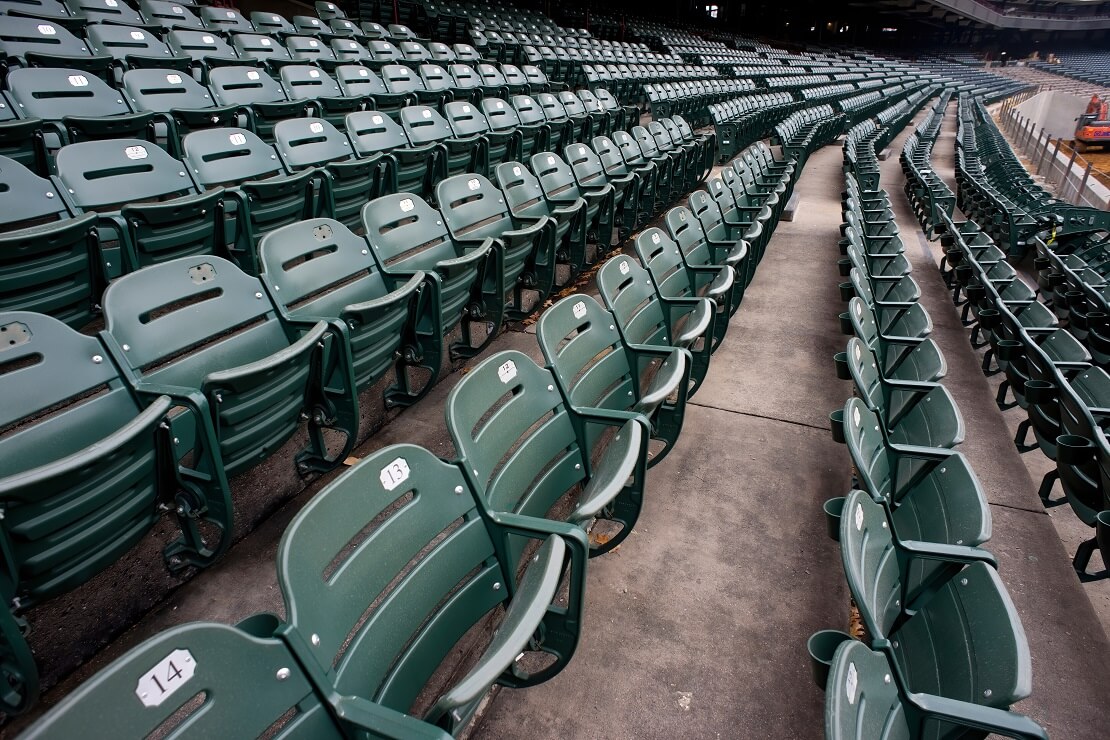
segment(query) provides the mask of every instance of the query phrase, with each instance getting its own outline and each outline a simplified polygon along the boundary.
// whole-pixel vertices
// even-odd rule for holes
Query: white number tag
[[[272,41],[268,38],[264,38],[259,40],[260,45],[267,47],[271,46],[272,45]]]
[[[629,265],[627,261],[622,261],[619,266],[619,269],[622,275],[627,275],[630,269]]]
[[[317,122],[314,122],[310,124],[309,128],[312,133],[319,133],[323,132],[324,128],[322,124]]]
[[[392,491],[405,481],[410,477],[410,469],[405,459],[399,456],[380,471],[380,480],[383,486],[386,491]]]
[[[508,360],[498,368],[497,372],[502,383],[507,383],[514,379],[517,375],[517,369],[515,364],[512,360]]]
[[[581,319],[586,315],[587,311],[584,301],[580,301],[575,303],[572,307],[572,313],[576,319]]]
[[[465,113],[470,113],[471,111],[470,106],[468,105],[463,105],[461,110]]]
[[[358,74],[362,77],[367,77],[370,75],[369,74],[368,70],[364,69],[360,69]]]
[[[858,504],[854,513],[854,521],[857,531],[861,531],[864,518],[864,513],[862,508],[862,504]]]
[[[76,87],[81,87],[88,86],[88,80],[85,76],[81,75],[70,75],[67,79],[70,85]]]
[[[147,158],[148,153],[145,147],[141,146],[131,146],[125,148],[124,153],[129,159],[136,160]]]
[[[258,80],[260,77],[259,72],[251,70],[247,72],[247,78],[251,80]]]
[[[171,12],[175,14],[182,15],[184,14],[184,9],[178,6],[174,6],[171,8]]]
[[[130,33],[130,37],[134,40],[141,41],[145,39],[145,35],[139,31],[134,31]]]
[[[318,70],[309,70],[309,76],[312,78],[319,78],[320,74]]]
[[[51,36],[56,35],[56,29],[52,25],[46,24],[41,24],[37,26],[38,32],[42,35]]]
[[[401,200],[399,204],[400,209],[404,212],[408,212],[414,209],[414,203],[412,199],[406,199]]]
[[[850,663],[847,673],[845,687],[847,698],[849,703],[854,705],[856,698],[856,692],[858,680],[857,670],[854,663]]]
[[[314,48],[318,47],[318,42],[315,40],[309,40],[309,47]]]
[[[231,144],[238,146],[246,143],[246,138],[244,134],[238,133],[234,133],[229,136],[229,140]]]
[[[467,185],[469,190],[474,191],[480,189],[480,184],[478,179],[475,178],[468,180]]]
[[[165,76],[168,84],[178,85],[182,83],[182,79],[179,75],[175,74],[169,74]]]
[[[659,244],[661,240],[660,241],[660,237],[658,233],[653,233],[651,237],[652,242],[655,244]]]
[[[499,108],[499,110],[504,108],[504,104],[500,101],[497,101],[495,105],[498,110]]]
[[[426,109],[422,111],[422,116],[425,118],[430,118],[432,114],[430,110]]]
[[[521,175],[521,171],[520,167],[514,166],[512,169],[514,176],[519,176]]]
[[[138,680],[135,692],[145,707],[159,706],[167,698],[188,682],[193,677],[196,667],[193,657],[187,649],[177,649],[164,658]]]
[[[205,35],[207,36],[202,36],[202,39],[201,39],[204,44],[214,44],[214,37],[210,36]]]
[[[381,124],[383,121],[382,117],[379,115],[374,115],[371,120],[373,124]]]

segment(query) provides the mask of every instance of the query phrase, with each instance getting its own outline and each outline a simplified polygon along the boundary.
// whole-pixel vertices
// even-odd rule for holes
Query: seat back
[[[296,29],[287,19],[280,15],[269,12],[261,11],[254,11],[250,13],[250,20],[256,31],[260,33],[277,36],[293,33]]]
[[[187,6],[166,0],[140,0],[139,9],[144,19],[147,24],[160,26],[165,29],[202,29],[203,25],[198,17]]]
[[[441,214],[413,193],[398,193],[384,196],[367,203],[362,212],[362,218],[366,231],[366,236],[380,265],[388,270],[409,271],[434,267],[435,263],[458,256]]]
[[[328,122],[319,118],[295,118],[281,121],[275,125],[273,132],[277,151],[282,160],[289,169],[296,170],[322,165],[330,162],[351,160],[355,158],[350,142],[345,135]]]
[[[232,45],[238,55],[242,59],[253,59],[259,62],[264,63],[271,61],[285,62],[291,58],[287,49],[274,38],[268,35],[251,33],[239,33],[232,36]]]
[[[441,181],[436,186],[437,202],[454,238],[467,240],[489,238],[499,238],[505,232],[514,229],[513,219],[502,192],[484,176],[470,173],[453,176]]]
[[[116,25],[116,21],[88,25],[86,34],[92,53],[111,56],[113,59],[130,65],[135,58],[141,58],[155,64],[160,59],[171,60],[174,54],[165,43],[149,30],[131,25]],[[119,10],[129,9],[126,5],[112,1]],[[132,23],[141,24],[141,19],[137,18]],[[105,5],[105,10],[111,10]]]
[[[678,246],[667,234],[657,227],[652,227],[640,233],[634,242],[636,251],[640,261],[650,274],[653,282],[660,295],[670,298],[695,297],[694,288],[687,273],[683,254]]]
[[[74,203],[83,210],[110,211],[134,203],[156,200],[164,200],[201,192],[188,173],[185,166],[162,149],[146,141],[131,139],[119,139],[108,142],[85,142],[65,146],[56,154],[56,166],[59,178],[66,187]]]
[[[332,56],[339,62],[354,63],[360,63],[372,59],[372,57],[368,49],[360,43],[354,39],[348,38],[335,38],[330,41],[329,45]]]
[[[611,314],[589,295],[571,295],[545,310],[537,324],[537,338],[548,367],[555,375],[572,407],[626,410],[632,407],[637,396],[638,382]]]
[[[387,64],[381,68],[381,77],[388,92],[395,93],[406,93],[425,90],[422,79],[409,67],[398,64]]]
[[[435,92],[440,91],[449,91],[453,85],[453,81],[445,68],[435,64],[421,64],[418,69],[419,75],[424,89]]]
[[[645,157],[645,152],[643,152],[639,143],[632,136],[629,132],[617,130],[613,132],[611,139],[613,143],[617,146],[625,163],[632,166],[644,164],[649,161]]]
[[[355,152],[361,157],[407,147],[409,142],[404,130],[397,122],[390,117],[374,111],[361,111],[347,114],[346,131]]]
[[[454,136],[461,138],[486,134],[490,131],[490,127],[485,117],[476,106],[468,102],[462,101],[456,101],[445,104],[444,109],[444,115]]]
[[[508,597],[508,574],[495,556],[493,543],[459,468],[414,445],[395,445],[375,452],[331,483],[300,511],[287,528],[278,549],[278,580],[286,605],[288,641],[297,646],[298,660],[329,680],[339,694],[366,698],[400,712],[407,712],[430,677],[466,631]]]
[[[161,518],[157,507],[167,493],[163,488],[166,461],[159,453],[166,441],[159,429],[171,407],[168,397],[155,398],[144,409],[98,339],[84,336],[52,317],[30,312],[0,312],[0,371],[6,399],[0,410],[0,480],[4,493],[3,535],[6,567],[0,572],[0,591],[8,601],[18,597],[26,607],[79,585],[117,560]]]
[[[478,74],[471,66],[463,63],[455,63],[448,66],[448,71],[453,81],[455,87],[464,90],[469,90],[481,87],[482,83],[481,77]]]
[[[77,114],[90,117],[107,117],[127,114],[131,112],[123,97],[100,79],[91,74],[72,69],[52,68],[19,68],[10,70],[7,79],[8,92],[24,117],[38,118],[48,121],[60,121],[67,116]]]
[[[27,18],[10,15],[5,15],[3,28],[0,34],[0,53],[4,54],[11,60],[20,60],[26,63],[45,63],[51,66],[63,66],[66,57],[75,57],[74,63],[64,66],[78,66],[81,62],[81,58],[89,58],[91,54],[86,43],[61,25],[38,18]]]
[[[168,32],[165,37],[166,44],[177,54],[189,57],[196,62],[203,63],[209,58],[219,58],[228,59],[237,58],[234,50],[221,38],[213,32],[204,30],[186,30],[176,29]]]
[[[504,351],[491,356],[470,371],[449,394],[446,407],[447,425],[456,449],[473,475],[483,504],[490,510],[544,517],[565,492],[586,479],[588,467],[587,453],[580,448],[567,407],[550,371],[540,368],[528,356],[516,351]]]
[[[281,84],[289,100],[311,100],[329,97],[342,97],[343,93],[334,79],[324,71],[316,67],[308,65],[286,65],[281,68],[280,73]]]
[[[419,145],[443,141],[454,136],[446,120],[439,112],[428,106],[416,105],[418,106],[408,106],[401,111],[401,124],[410,142],[415,145]]]
[[[545,195],[550,199],[571,200],[581,197],[581,193],[570,167],[561,157],[552,152],[542,152],[533,155],[531,159],[531,168],[539,180],[544,190]]]
[[[247,19],[242,16],[239,11],[232,8],[208,6],[199,7],[201,23],[207,28],[224,34],[241,33],[252,33],[254,28]]]
[[[197,109],[212,108],[215,104],[209,91],[190,76],[181,72],[157,69],[134,69],[124,73],[122,81],[123,90],[132,108],[137,111],[148,111],[158,113],[168,113],[175,109]]]
[[[592,148],[602,163],[607,174],[614,175],[624,175],[629,173],[628,167],[624,160],[621,150],[609,136],[597,136],[592,139]]]
[[[209,188],[224,184],[238,184],[248,180],[261,179],[285,173],[274,147],[266,143],[254,132],[237,128],[223,128],[195,131],[186,136],[183,142],[185,160],[202,186]]]
[[[485,98],[481,101],[480,108],[486,119],[490,130],[497,132],[506,132],[514,130],[520,125],[521,121],[515,109],[507,102],[499,98]]]
[[[277,103],[289,101],[280,83],[263,70],[244,66],[213,67],[208,73],[209,85],[216,103],[220,105],[250,105],[256,103]]]
[[[348,64],[338,66],[335,71],[336,78],[342,94],[351,97],[368,97],[389,93],[382,80],[374,71],[363,65]]]
[[[143,642],[84,682],[29,728],[24,738],[43,738],[85,735],[102,720],[104,707],[112,706],[113,731],[131,737],[148,737],[173,726],[172,738],[218,735],[242,737],[271,737],[285,740],[342,738],[344,733],[285,643],[276,637],[253,635],[241,628],[212,623],[191,623],[170,628]]]
[[[518,217],[533,219],[549,215],[551,210],[546,200],[541,183],[529,169],[519,162],[507,162],[496,166],[495,175],[500,189],[512,213]]]
[[[893,494],[893,477],[895,472],[882,432],[882,421],[875,412],[871,411],[861,399],[853,398],[846,403],[844,410],[844,427],[847,446],[864,488],[874,497],[889,499]]]
[[[535,96],[536,101],[542,110],[547,121],[552,122],[559,122],[566,121],[568,117],[567,111],[560,99],[553,94],[549,93],[540,93]]]
[[[95,27],[115,24],[127,26],[132,26],[142,25],[144,21],[141,14],[135,9],[117,0],[67,0],[67,7],[71,8],[76,16],[84,17],[87,21],[86,34],[90,33]]]
[[[668,327],[662,305],[647,271],[635,260],[627,256],[621,255],[606,262],[597,274],[598,288],[606,307],[613,313],[622,337],[629,344],[644,344],[660,346],[670,346]]]
[[[576,93],[569,91],[563,91],[558,94],[558,99],[567,115],[574,118],[585,117],[588,113],[581,100]],[[549,93],[541,93],[541,95],[546,95]]]
[[[401,61],[403,57],[399,49],[391,42],[381,39],[372,39],[367,46],[371,56],[372,60],[382,63],[389,63]]]
[[[584,144],[572,144],[565,147],[564,152],[565,157],[572,170],[576,180],[581,186],[590,187],[600,187],[608,184],[608,178],[601,159],[590,147]]]
[[[285,45],[291,59],[314,63],[335,62],[335,56],[331,48],[320,39],[312,36],[299,36],[294,35],[285,37]]]
[[[420,43],[415,41],[402,41],[399,46],[402,56],[406,61],[413,62],[423,62],[432,58],[427,48]]]

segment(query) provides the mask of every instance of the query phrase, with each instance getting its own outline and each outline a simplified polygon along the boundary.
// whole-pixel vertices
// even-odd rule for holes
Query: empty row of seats
[[[286,620],[259,614],[237,625],[188,624],[152,637],[89,680],[28,730],[28,738],[69,732],[108,702],[120,711],[113,731],[148,733],[172,716],[191,733],[275,730],[284,736],[336,736],[354,731],[429,738],[464,729],[493,683],[522,689],[554,677],[575,654],[582,622],[587,560],[617,548],[632,533],[648,490],[648,470],[675,447],[688,397],[696,392],[767,243],[764,235],[739,222],[721,223],[717,203],[736,199],[702,195],[667,213],[667,231],[650,227],[634,244],[639,259],[617,255],[597,272],[602,302],[572,294],[544,311],[535,328],[545,368],[517,350],[496,353],[471,368],[446,397],[445,419],[458,459],[445,461],[414,445],[392,445],[369,455],[323,489],[289,524],[276,558]],[[480,273],[494,249],[488,240],[465,255],[450,251],[449,210],[438,213],[415,195],[400,194],[370,201],[361,212],[367,236],[358,237],[337,221],[321,218],[284,226],[262,238],[263,280],[251,278],[217,257],[185,258],[141,270],[114,283],[105,296],[107,327],[100,340],[114,365],[141,362],[128,354],[149,343],[118,332],[118,309],[159,316],[144,331],[153,335],[183,301],[166,284],[177,285],[208,311],[233,296],[313,334],[307,342],[324,366],[309,378],[365,368],[359,353],[389,335],[410,336],[403,312],[390,326],[363,322],[384,303],[369,296],[386,281],[403,297],[423,270],[440,301],[474,293],[464,286],[466,273]],[[731,168],[763,186],[748,208],[777,212],[792,188],[796,166],[761,145],[752,148]],[[461,678],[417,701],[437,666],[492,612],[500,625]],[[1,317],[21,332],[20,353],[53,356],[55,333],[83,343],[95,343],[43,315],[24,313]],[[466,208],[489,199],[494,186],[476,174],[438,183],[439,203]],[[531,671],[520,655],[531,651],[551,656]],[[142,394],[180,393],[150,380]],[[154,416],[182,399],[161,397]],[[251,678],[254,700],[234,689]],[[235,389],[226,389],[216,404],[235,402]],[[223,326],[240,323],[227,304]],[[334,374],[325,386],[340,387]]]
[[[911,274],[887,193],[869,165],[857,179],[852,151],[859,138],[845,143],[844,216],[841,269],[852,280],[840,287],[850,310],[841,317],[844,331],[854,335],[836,359],[838,377],[852,380],[855,396],[831,416],[835,438],[846,443],[853,465],[852,492],[825,504],[830,536],[839,542],[845,576],[862,624],[862,638],[831,630],[815,633],[808,642],[816,681],[826,692],[826,737],[835,738],[871,737],[876,727],[907,737],[927,737],[939,732],[988,731],[1011,737],[1048,737],[1035,722],[1007,710],[1032,692],[1031,657],[1018,614],[998,574],[994,555],[981,547],[991,536],[991,515],[983,490],[966,457],[952,449],[964,441],[964,423],[953,397],[939,382],[947,372],[943,357],[930,338],[932,322],[918,300],[920,291]],[[895,104],[886,118],[902,129],[909,118]],[[862,135],[872,136],[871,126],[859,125]]]

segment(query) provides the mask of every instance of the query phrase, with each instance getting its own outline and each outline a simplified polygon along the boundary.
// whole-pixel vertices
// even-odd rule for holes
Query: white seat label
[[[272,45],[272,41],[268,38],[264,38],[259,40],[259,43],[263,46],[264,46],[268,47]]]
[[[660,237],[658,233],[653,233],[651,237],[652,242],[655,244],[659,244],[661,240],[660,241]]]
[[[405,481],[410,477],[410,469],[405,459],[399,456],[380,471],[380,480],[383,486],[386,491],[392,491]]]
[[[400,209],[404,212],[408,212],[414,209],[414,203],[412,199],[406,199],[401,200],[399,204]]]
[[[847,672],[845,684],[846,693],[849,704],[854,704],[856,700],[857,692],[858,677],[857,670],[854,663],[850,663]]]
[[[323,132],[324,128],[322,124],[318,122],[312,122],[309,127],[310,131],[314,133],[319,133]]]
[[[37,25],[37,29],[40,34],[50,36],[56,35],[56,29],[52,25],[46,24]]]
[[[148,153],[145,147],[141,146],[131,146],[125,148],[124,153],[129,159],[136,160],[147,158]]]
[[[135,693],[145,707],[157,707],[193,677],[197,666],[189,650],[179,649],[173,651],[138,679]]]
[[[514,379],[517,375],[517,369],[515,364],[512,360],[508,360],[497,369],[498,375],[502,383],[507,383]]]
[[[465,113],[470,113],[471,111],[470,107],[469,105],[466,105],[462,106],[462,111]]]
[[[381,124],[383,121],[382,117],[379,115],[373,115],[371,121],[372,119],[372,123],[377,124]]]
[[[359,76],[363,77],[367,77],[370,75],[369,74],[368,70],[364,69],[360,69],[359,72]]]
[[[309,43],[308,41],[310,47],[314,48],[318,47],[318,42],[314,40],[309,40]]]
[[[480,183],[477,178],[473,178],[468,180],[467,184],[468,188],[473,191],[480,189]]]
[[[251,80],[258,80],[260,76],[258,72],[252,70],[247,72],[247,78]]]
[[[88,79],[83,75],[72,75],[67,78],[70,85],[76,87],[81,87],[88,86]]]
[[[167,74],[166,77],[167,83],[175,85],[182,84],[182,79],[179,75],[175,74]]]
[[[431,111],[426,109],[422,111],[422,116],[425,118],[430,118],[431,116]]]
[[[312,78],[319,78],[320,74],[318,70],[309,70],[309,76]]]
[[[586,315],[587,311],[586,305],[583,300],[575,303],[572,307],[572,313],[576,319],[581,319]]]
[[[229,136],[229,140],[231,144],[238,146],[246,143],[246,138],[244,134],[238,133],[234,133]]]
[[[202,39],[201,39],[204,44],[214,44],[214,38],[211,36],[202,36]]]
[[[184,11],[181,7],[177,6],[173,6],[170,11],[175,14],[183,15]]]
[[[619,266],[620,273],[624,275],[628,274],[630,269],[628,261],[622,261]]]
[[[134,31],[130,33],[130,37],[134,40],[140,41],[145,39],[145,35],[139,31]]]

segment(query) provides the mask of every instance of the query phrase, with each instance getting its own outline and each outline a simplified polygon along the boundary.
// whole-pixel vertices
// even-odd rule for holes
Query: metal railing
[[[1028,169],[1033,173],[1044,178],[1046,183],[1052,185],[1056,197],[1076,205],[1107,209],[1110,205],[1110,190],[1100,184],[1092,174],[1096,167],[1061,139],[1051,137],[1043,128],[1017,110],[1016,106],[1040,92],[1039,88],[1005,99],[996,113],[998,125],[1014,149],[1024,155],[1029,162]]]

